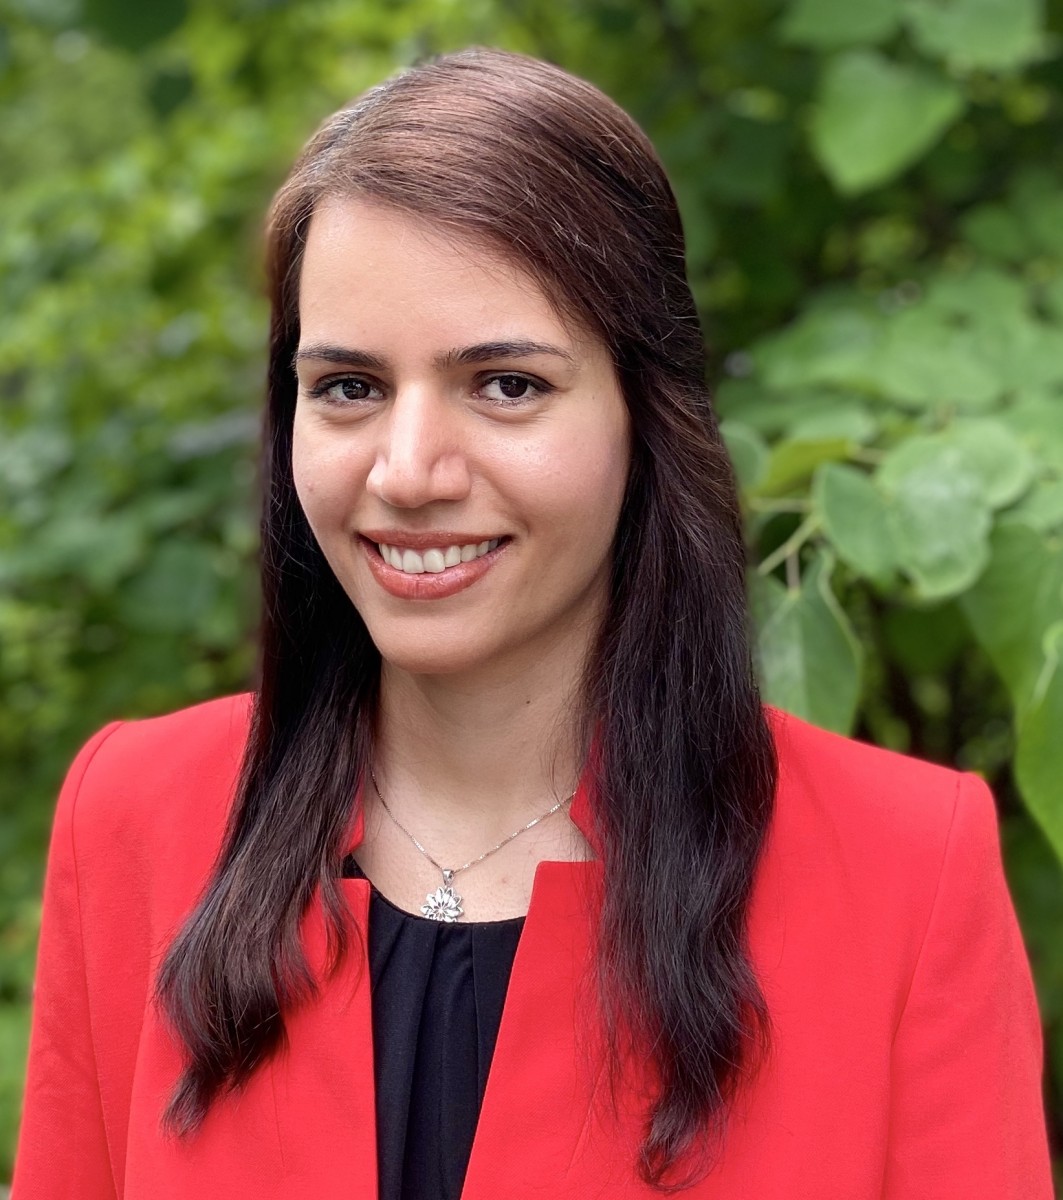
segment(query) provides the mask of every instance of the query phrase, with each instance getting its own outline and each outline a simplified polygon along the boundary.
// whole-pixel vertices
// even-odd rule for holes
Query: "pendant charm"
[[[443,870],[444,884],[433,893],[426,895],[426,901],[421,907],[422,914],[431,919],[448,923],[456,923],[463,914],[460,895],[456,894],[452,886],[452,870]]]

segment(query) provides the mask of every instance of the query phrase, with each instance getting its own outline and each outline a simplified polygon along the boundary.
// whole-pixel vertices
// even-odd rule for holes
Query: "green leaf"
[[[1025,804],[1040,824],[1059,857],[1063,858],[1063,736],[1063,619],[1046,630],[1042,645],[1043,663],[1030,704],[1020,713],[1017,721],[1015,773]]]
[[[985,498],[984,483],[960,447],[948,438],[938,435],[910,438],[885,457],[875,480],[889,499],[889,521],[901,568],[913,582],[917,597],[926,600],[942,599],[965,591],[979,576],[989,559],[988,535],[991,524],[991,513]]]
[[[1063,393],[1039,394],[1035,392],[1021,398],[1013,405],[1001,412],[1010,429],[1020,436],[1030,451],[1044,464],[1050,467],[1059,475],[1063,475]]]
[[[825,48],[878,42],[892,35],[897,28],[899,17],[897,0],[861,0],[858,4],[848,0],[792,0],[780,26],[782,40],[796,44]]]
[[[950,68],[961,72],[979,69],[1002,70],[1014,68],[1037,59],[1044,53],[1042,0],[907,0],[904,6],[905,20],[918,47],[927,55],[942,58]]]
[[[1063,617],[1063,549],[1026,525],[1008,521],[997,525],[990,538],[990,562],[976,583],[959,601],[975,636],[1011,694],[1015,707],[1020,710],[1029,700],[1044,663],[1043,642],[1048,630]]]
[[[726,421],[735,420],[763,436],[777,435],[790,426],[795,405],[793,392],[782,393],[769,390],[756,381],[745,379],[726,379],[718,386],[714,398],[714,405],[721,418]]]
[[[1011,504],[1028,489],[1037,472],[1034,458],[1022,439],[1003,422],[992,418],[960,418],[938,433],[913,437],[893,450],[882,463],[878,477],[881,485],[895,491],[905,486],[904,475],[915,465],[931,464],[945,476],[955,473],[971,475],[978,482],[980,501],[993,510]]]
[[[880,420],[868,410],[865,397],[854,391],[842,391],[817,387],[809,389],[788,387],[782,392],[770,390],[761,383],[750,380],[726,380],[717,390],[714,400],[717,411],[725,420],[735,420],[770,440],[779,435],[808,440],[839,437],[863,444],[872,441],[879,432]]]
[[[886,502],[865,473],[847,465],[826,462],[817,470],[812,487],[813,512],[818,513],[823,529],[840,558],[859,574],[877,581],[888,581],[898,562]]]
[[[845,459],[853,451],[853,444],[848,438],[830,437],[810,440],[787,440],[777,443],[773,449],[765,472],[756,491],[758,495],[767,496],[782,495],[805,483],[821,463]]]
[[[1056,531],[1063,531],[1063,480],[1053,480],[1040,483],[1033,488],[1015,505],[1007,509],[1005,514],[1008,520],[1014,519],[1036,530],[1045,532]]]
[[[1056,256],[1063,254],[1063,192],[1057,179],[1038,181],[1027,188],[1018,188],[1016,204],[1031,239],[1037,248]]]
[[[812,118],[811,133],[813,152],[837,188],[844,193],[856,193],[884,183],[918,160],[962,112],[965,102],[958,86],[921,68],[902,65],[872,51],[856,50],[840,54],[826,66]]]
[[[879,423],[863,405],[841,403],[825,397],[826,403],[823,408],[800,417],[789,427],[788,436],[795,440],[813,440],[841,438],[856,444],[865,444],[871,442],[879,432]]]
[[[907,331],[912,337],[939,341],[944,350],[955,344],[957,355],[949,354],[948,366],[951,372],[961,367],[958,356],[965,355],[971,368],[985,376],[988,390],[998,395],[1063,386],[1063,330],[1036,317],[1029,288],[1019,276],[986,266],[940,274],[928,286],[924,305],[900,316],[894,324],[922,324],[924,329]],[[889,357],[892,347],[883,351],[884,359]]]
[[[763,475],[769,458],[769,450],[766,442],[755,430],[740,422],[731,420],[725,420],[720,423],[720,431],[734,466],[741,488],[746,492],[754,490]]]
[[[762,685],[766,701],[822,727],[844,733],[851,731],[859,696],[862,650],[829,585],[834,556],[823,547],[805,574],[799,588],[789,590],[772,577],[758,579],[755,585],[754,612],[759,615],[758,652]]]
[[[961,228],[965,237],[980,253],[993,260],[1021,264],[1030,255],[1031,246],[1022,224],[1010,210],[1000,204],[984,204],[968,213],[961,221]]]
[[[901,313],[888,324],[884,338],[877,349],[873,363],[867,365],[874,375],[876,389],[891,399],[904,404],[922,407],[962,406],[966,409],[984,410],[1000,396],[1003,386],[984,362],[980,361],[978,340],[970,329],[958,327],[941,314],[923,305]]]
[[[785,329],[760,340],[754,348],[753,357],[760,378],[767,387],[779,392],[790,392],[795,389],[828,386],[854,387],[873,386],[875,377],[872,359],[882,335],[882,320],[877,314],[865,312],[849,304],[844,306],[818,308],[805,313]]]
[[[1035,476],[1036,468],[1033,456],[1019,437],[1001,421],[992,419],[964,419],[957,421],[939,436],[942,443],[959,450],[968,468],[981,479],[983,500],[990,508],[997,509],[1011,504],[1027,491]]]
[[[924,302],[928,309],[951,318],[956,317],[987,326],[1001,320],[1030,315],[1029,293],[1023,279],[996,266],[976,265],[960,269],[952,268],[938,272],[928,281]]]
[[[1049,326],[1039,321],[1018,318],[985,323],[987,327],[979,330],[982,359],[1008,392],[1063,386],[1063,329]]]

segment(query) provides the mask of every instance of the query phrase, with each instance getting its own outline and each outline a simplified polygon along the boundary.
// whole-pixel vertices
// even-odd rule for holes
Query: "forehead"
[[[359,199],[330,197],[319,203],[310,221],[300,272],[299,289],[300,323],[304,339],[348,336],[355,330],[365,338],[394,336],[404,330],[449,341],[506,333],[565,342],[574,349],[587,342],[589,336],[559,309],[528,270],[491,243],[461,230],[449,230],[410,214]]]

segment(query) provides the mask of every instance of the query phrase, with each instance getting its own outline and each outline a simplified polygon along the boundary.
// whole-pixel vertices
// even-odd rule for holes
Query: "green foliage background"
[[[768,698],[823,725],[986,775],[999,799],[1007,869],[1037,978],[1048,1048],[1048,1110],[1056,1147],[1063,1129],[1063,160],[1063,2],[1034,0],[622,0],[380,0],[375,4],[313,0],[0,0],[0,1007],[0,1175],[9,1172],[20,1098],[43,857],[56,788],[78,744],[109,718],[155,713],[248,685],[255,614],[253,486],[266,328],[258,256],[261,216],[295,151],[320,118],[356,93],[422,54],[482,42],[539,54],[593,80],[633,113],[653,137],[677,186],[688,230],[690,275],[712,342],[719,411],[745,489],[762,673]]]

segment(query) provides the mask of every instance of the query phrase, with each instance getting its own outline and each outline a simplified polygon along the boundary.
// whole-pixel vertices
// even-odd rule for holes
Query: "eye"
[[[370,399],[375,389],[369,381],[356,376],[342,376],[323,379],[307,390],[311,397],[325,400],[328,403],[339,405],[355,405]]]
[[[512,373],[494,375],[486,380],[483,386],[486,398],[497,404],[514,406],[537,399],[553,390],[549,385],[524,375]]]

